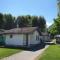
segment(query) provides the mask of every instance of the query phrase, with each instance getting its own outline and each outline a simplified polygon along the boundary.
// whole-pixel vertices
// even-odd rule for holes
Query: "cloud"
[[[53,23],[54,22],[47,22],[46,25],[47,23],[47,27],[51,26]]]

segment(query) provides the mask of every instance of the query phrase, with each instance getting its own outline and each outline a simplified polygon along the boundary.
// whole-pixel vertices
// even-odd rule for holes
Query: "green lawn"
[[[0,59],[11,55],[21,51],[21,49],[17,49],[5,48],[0,48]]]
[[[43,56],[40,56],[39,60],[60,60],[60,45],[52,45],[41,55]]]

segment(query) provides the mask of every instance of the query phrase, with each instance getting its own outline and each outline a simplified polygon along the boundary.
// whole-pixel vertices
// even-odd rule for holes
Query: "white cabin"
[[[23,28],[16,28],[8,30],[5,31],[4,34],[6,38],[5,39],[5,45],[8,46],[30,46],[42,43],[40,41],[39,34],[37,30],[37,27],[25,27]]]

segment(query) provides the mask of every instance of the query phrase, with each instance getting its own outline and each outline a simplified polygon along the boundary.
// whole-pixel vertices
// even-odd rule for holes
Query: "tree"
[[[32,19],[32,26],[34,27],[38,27],[38,17],[37,16],[33,16]]]
[[[15,22],[17,26],[18,23],[19,27],[27,27],[32,25],[31,20],[31,16],[29,15],[25,16],[18,16]]]
[[[3,29],[4,20],[3,19],[3,15],[4,14],[0,13],[0,29]]]
[[[57,33],[58,32],[56,28],[56,25],[54,23],[48,28],[48,32],[52,35],[51,36],[53,39],[54,37]]]
[[[27,21],[27,26],[32,26],[32,16],[28,15],[25,16],[25,17]]]
[[[60,34],[60,16],[58,16],[55,20],[54,18],[54,23],[56,26],[57,34]]]
[[[46,21],[44,17],[40,16],[39,15],[38,22],[38,26],[43,33],[46,29]]]
[[[14,28],[14,20],[15,18],[10,14],[5,14],[4,17],[4,21],[5,21],[4,25],[4,29],[8,29],[6,30]]]
[[[23,27],[24,25],[24,21],[23,23],[24,17],[20,16],[18,16],[15,22],[16,24],[16,28],[18,24],[20,26],[18,27]]]
[[[55,20],[54,18],[54,23],[48,28],[48,32],[49,31],[51,35],[55,36],[56,34],[60,34],[60,18],[59,14]]]
[[[28,15],[24,16],[18,16],[17,19],[10,14],[4,14],[4,15],[0,13],[0,29],[2,29],[3,28],[9,30],[7,29],[11,29],[17,27],[17,26],[22,27],[29,27],[33,26],[34,27],[38,27],[42,32],[44,30],[46,26],[46,22],[44,18],[44,17],[39,16],[41,17],[36,16],[32,16]]]

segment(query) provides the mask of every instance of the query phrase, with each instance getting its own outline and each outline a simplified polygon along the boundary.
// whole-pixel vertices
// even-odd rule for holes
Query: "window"
[[[36,40],[39,40],[39,36],[36,35]]]
[[[39,41],[39,37],[38,35],[38,39]]]
[[[10,35],[10,39],[11,38],[14,36]]]

